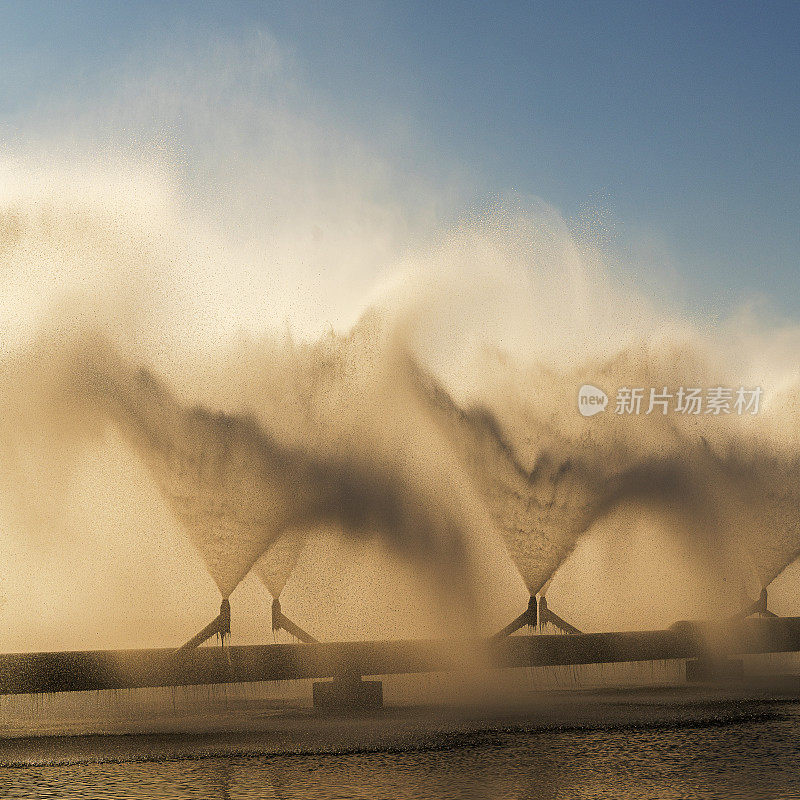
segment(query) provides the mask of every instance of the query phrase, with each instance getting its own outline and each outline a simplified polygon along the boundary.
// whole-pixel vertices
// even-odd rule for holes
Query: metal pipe
[[[494,667],[549,666],[571,664],[607,663],[711,657],[759,653],[800,651],[800,617],[784,618],[756,618],[720,624],[681,622],[666,630],[586,634],[518,636],[471,642],[419,641],[350,642],[197,648],[176,659],[174,649],[0,654],[0,694],[15,694],[191,685],[334,677],[350,674],[373,675],[449,671],[463,668],[465,653],[471,651]]]

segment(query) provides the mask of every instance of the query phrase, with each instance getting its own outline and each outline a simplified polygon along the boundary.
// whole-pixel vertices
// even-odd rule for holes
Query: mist
[[[289,56],[267,36],[218,48],[211,63],[166,57],[154,67],[131,66],[115,98],[63,98],[10,138],[0,165],[2,533],[10,558],[0,584],[7,618],[23,620],[10,640],[18,646],[79,646],[86,632],[106,643],[168,641],[172,614],[188,632],[240,585],[241,606],[256,604],[253,573],[274,597],[288,592],[296,607],[329,636],[414,635],[450,629],[486,631],[531,595],[570,575],[577,611],[596,560],[610,565],[605,592],[622,591],[655,562],[669,560],[671,579],[691,574],[697,597],[669,608],[674,613],[731,614],[784,571],[799,552],[796,326],[737,308],[722,322],[691,314],[629,283],[614,255],[544,201],[512,194],[486,201],[454,167],[425,172],[395,163],[308,93]],[[756,416],[601,415],[586,420],[577,413],[576,395],[583,382],[613,393],[622,386],[760,386],[763,410]],[[24,637],[29,598],[39,594],[53,599],[41,628]],[[62,628],[67,610],[86,602],[99,613],[89,627]],[[99,626],[133,605],[137,610],[125,636],[102,635]],[[609,532],[621,524],[636,530],[637,551],[622,537]],[[75,124],[60,130],[65,103]]]

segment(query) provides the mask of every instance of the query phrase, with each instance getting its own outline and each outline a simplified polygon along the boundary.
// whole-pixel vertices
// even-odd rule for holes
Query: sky
[[[795,319],[800,311],[800,161],[800,50],[797,39],[800,9],[796,3],[681,2],[659,3],[577,2],[539,3],[411,3],[105,2],[85,0],[71,3],[0,2],[0,124],[12,128],[54,97],[97,93],[125,62],[145,60],[169,47],[268,32],[290,54],[307,87],[360,130],[374,145],[423,170],[427,163],[451,164],[464,175],[476,196],[512,190],[539,196],[569,215],[599,204],[613,217],[618,243],[639,258],[660,261],[690,305],[723,307],[760,293]],[[398,119],[405,130],[398,144]]]
[[[32,2],[0,2],[0,131],[10,135],[56,97],[88,98],[109,90],[124,65],[162,59],[165,51],[223,40],[234,43],[261,31],[276,39],[314,102],[333,110],[375,148],[412,170],[459,174],[459,193],[470,200],[512,190],[541,197],[571,217],[599,204],[613,221],[616,247],[627,253],[626,267],[636,272],[638,262],[656,265],[688,307],[722,309],[762,293],[776,309],[794,319],[800,314],[800,161],[800,49],[797,38],[800,5],[793,3],[687,2],[427,3],[405,2],[333,3],[255,2]]]

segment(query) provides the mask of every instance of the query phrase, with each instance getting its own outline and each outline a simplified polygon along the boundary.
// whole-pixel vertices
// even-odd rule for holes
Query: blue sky
[[[798,3],[666,2],[453,3],[105,2],[87,0],[73,3],[0,2],[0,123],[18,121],[61,93],[93,93],[123,62],[182,43],[268,31],[289,51],[309,87],[381,148],[398,144],[389,121],[401,116],[408,127],[407,151],[394,154],[412,162],[424,150],[426,158],[460,166],[479,194],[516,190],[540,196],[572,216],[588,203],[601,202],[610,208],[624,242],[648,238],[680,276],[691,305],[727,305],[758,291],[795,318],[800,315],[800,60]]]

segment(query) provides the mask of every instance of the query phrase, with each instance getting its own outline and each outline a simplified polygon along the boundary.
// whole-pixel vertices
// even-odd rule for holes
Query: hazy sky
[[[307,92],[354,126],[365,140],[411,170],[457,170],[476,197],[513,189],[543,197],[570,216],[588,205],[599,205],[613,217],[617,246],[627,251],[634,269],[638,257],[662,267],[690,307],[727,306],[761,291],[794,317],[800,316],[800,166],[797,159],[800,140],[800,4],[772,2],[635,2],[480,3],[110,2],[102,0],[62,3],[0,1],[0,132],[11,130],[55,98],[108,92],[119,69],[172,49],[266,32],[289,54]]]

